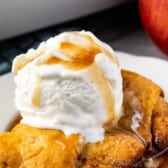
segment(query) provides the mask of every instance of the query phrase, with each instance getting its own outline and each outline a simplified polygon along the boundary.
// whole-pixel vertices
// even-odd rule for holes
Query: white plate
[[[168,69],[168,61],[166,61],[159,59],[151,57],[149,57],[137,56],[125,53],[120,52],[116,52],[119,58],[121,68],[133,71],[143,75],[151,79],[163,88],[165,93],[165,97],[168,101],[168,79],[167,75]],[[2,132],[6,130],[9,126],[11,122],[15,119],[18,114],[14,106],[14,87],[15,87],[12,74],[9,74],[2,77],[0,77],[0,132]]]

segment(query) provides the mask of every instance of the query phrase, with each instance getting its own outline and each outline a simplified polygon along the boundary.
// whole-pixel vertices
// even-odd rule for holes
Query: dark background
[[[134,54],[141,55],[159,57],[157,58],[167,59],[155,46],[148,37],[144,31],[139,18],[137,1],[133,1],[126,4],[116,7],[85,17],[58,25],[57,25],[40,30],[9,39],[0,42],[0,75],[10,72],[12,62],[14,57],[19,54],[25,52],[30,48],[36,48],[40,42],[46,40],[50,37],[62,32],[66,31],[81,30],[85,30],[92,31],[97,37],[106,42],[114,48],[112,49],[128,52]]]

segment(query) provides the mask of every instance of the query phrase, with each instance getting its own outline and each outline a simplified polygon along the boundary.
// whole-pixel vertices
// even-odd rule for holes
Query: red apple
[[[142,22],[145,28],[149,35],[156,44],[162,51],[168,55],[168,0],[139,0],[139,9]]]

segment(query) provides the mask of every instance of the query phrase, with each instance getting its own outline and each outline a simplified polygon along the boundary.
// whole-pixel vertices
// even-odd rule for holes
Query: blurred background
[[[76,0],[35,0],[37,1],[29,0],[17,0],[13,1],[5,0],[0,0],[0,75],[10,72],[13,58],[17,55],[26,51],[30,48],[36,48],[40,42],[46,40],[51,37],[65,31],[84,30],[92,31],[97,37],[106,42],[113,47],[113,49],[139,55],[152,56],[166,59],[165,55],[161,53],[145,33],[140,20],[138,9],[138,0],[86,0],[82,1]]]

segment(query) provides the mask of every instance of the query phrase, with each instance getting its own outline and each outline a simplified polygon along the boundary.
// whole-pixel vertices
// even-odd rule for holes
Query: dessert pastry
[[[127,134],[123,133],[110,133],[106,134],[104,140],[100,142],[96,143],[91,143],[85,144],[79,143],[79,135],[65,136],[62,132],[55,130],[40,129],[23,124],[19,124],[9,133],[5,133],[0,135],[0,152],[1,156],[0,161],[0,167],[10,167],[15,168],[29,167],[34,168],[38,167],[43,168],[61,168],[68,167],[66,168],[99,167],[116,167],[120,167],[131,166],[135,162],[142,157],[144,151],[144,147],[142,143],[136,138],[132,135]]]
[[[121,117],[120,121],[120,125],[124,128],[128,130],[131,130],[139,136],[144,142],[147,146],[152,142],[151,126],[152,122],[151,123],[152,117],[152,113],[155,106],[157,102],[159,97],[163,96],[163,92],[161,88],[149,80],[148,80],[137,74],[126,71],[122,71],[123,80],[124,94],[124,103],[123,103],[125,115]]]
[[[87,168],[95,167],[100,168],[104,168],[133,167],[138,163],[138,167],[143,164],[149,167],[149,163],[150,159],[162,150],[166,149],[168,141],[166,137],[167,129],[166,117],[165,116],[168,109],[168,105],[163,98],[163,93],[159,86],[158,86],[151,81],[135,73],[123,70],[122,73],[124,83],[123,87],[124,91],[124,114],[119,121],[120,127],[107,130],[103,141],[95,143],[86,143],[80,142],[80,134],[74,134],[70,136],[65,136],[63,132],[56,130],[42,129],[29,126],[25,124],[19,124],[10,132],[0,134],[0,167],[49,167],[53,168],[57,165],[56,167],[60,168],[64,167]],[[137,128],[141,127],[141,122],[148,122],[143,120],[144,117],[149,117],[143,110],[141,111],[143,117],[134,118],[136,114],[134,114],[138,108],[142,108],[140,100],[146,103],[146,93],[142,92],[148,89],[154,93],[152,99],[156,98],[153,102],[152,110],[150,118],[149,130],[152,129],[148,134],[155,140],[154,142],[150,141],[150,145],[156,153],[151,153],[151,158],[145,153],[150,152],[149,145],[147,147],[147,139],[142,139],[144,134],[133,129],[132,130],[131,124],[139,124]],[[161,157],[156,158],[151,162],[157,164],[162,164],[162,167],[167,168],[163,164],[165,164],[166,154]],[[138,81],[138,85],[133,85]],[[148,86],[143,84],[148,83]],[[130,113],[128,115],[128,108]],[[136,93],[137,89],[139,94]],[[145,155],[147,158],[144,160]],[[141,158],[143,162],[140,162]],[[153,148],[158,148],[157,150]],[[145,105],[147,110],[147,106]]]
[[[168,121],[167,117],[168,109],[168,104],[164,99],[164,95],[162,89],[150,80],[136,73],[125,70],[120,71],[117,60],[112,49],[110,47],[99,40],[92,33],[81,31],[83,32],[72,32],[64,33],[48,40],[40,45],[37,50],[31,50],[27,53],[19,56],[14,60],[13,69],[16,84],[15,99],[16,107],[20,112],[22,119],[11,131],[0,134],[0,168],[130,168],[135,167],[154,168],[166,168],[167,165],[166,160],[168,157],[166,153],[167,149],[168,140],[167,136],[168,132]]]
[[[55,130],[40,129],[36,128],[23,124],[19,124],[9,133],[5,133],[0,136],[0,163],[1,168],[29,168],[52,168],[56,167],[61,168],[66,167],[70,167],[75,168],[77,158],[79,153],[81,152],[82,146],[79,142],[79,135],[73,135],[66,137],[62,132]]]

